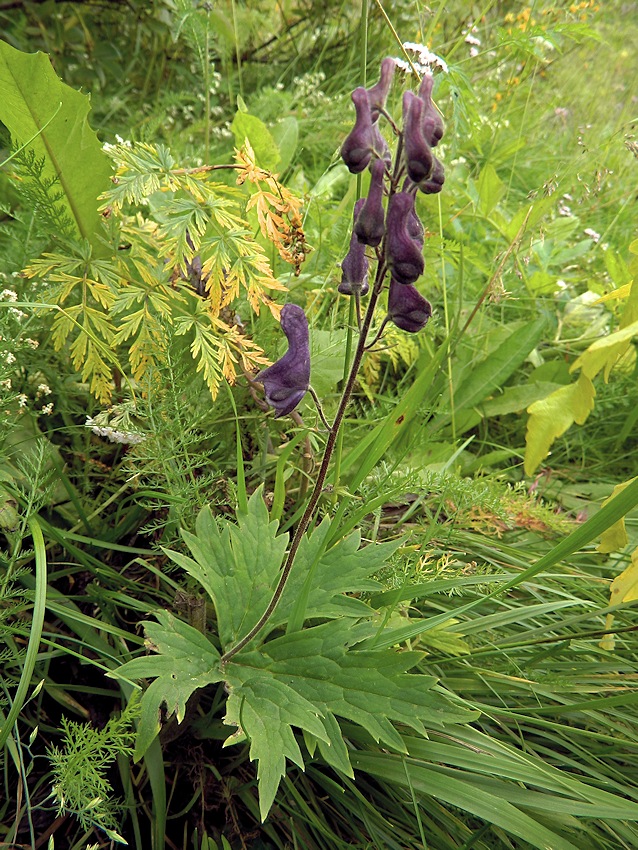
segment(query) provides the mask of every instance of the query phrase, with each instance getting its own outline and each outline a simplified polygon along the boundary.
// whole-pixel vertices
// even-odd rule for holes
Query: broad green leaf
[[[269,171],[274,172],[280,160],[280,152],[272,135],[262,120],[246,112],[237,111],[231,124],[231,129],[235,138],[235,143],[238,148],[243,147],[247,138],[254,152],[256,164],[261,168]]]
[[[541,339],[546,328],[545,319],[538,319],[534,322],[521,324],[512,328],[506,339],[480,363],[469,367],[461,383],[454,391],[454,404],[457,409],[468,408],[474,406],[503,384],[519,367]]]
[[[98,139],[88,122],[89,97],[67,86],[56,75],[46,53],[25,54],[0,40],[0,119],[7,127],[14,141],[22,145],[35,135],[28,148],[39,159],[44,159],[42,178],[57,179],[56,188],[62,193],[61,202],[79,236],[91,242],[95,256],[105,255],[106,250],[97,237],[102,229],[97,197],[110,186],[111,167]]]
[[[179,620],[167,611],[158,611],[156,615],[160,623],[144,622],[147,646],[160,654],[133,659],[108,675],[114,678],[156,678],[142,696],[135,752],[136,761],[143,756],[160,730],[160,718],[162,704],[166,705],[168,715],[175,713],[178,721],[182,723],[185,713],[187,700],[196,689],[223,679],[219,666],[220,655],[210,641],[195,628]]]
[[[488,162],[482,170],[479,176],[477,185],[478,193],[478,207],[480,212],[484,215],[489,215],[505,192],[506,188],[492,165]]]
[[[603,532],[597,551],[604,553],[608,553],[621,550],[628,544],[628,537],[625,526],[625,518],[623,517]],[[619,494],[630,484],[637,479],[633,478],[628,481],[622,483],[615,486],[610,497],[603,502],[603,506],[610,502],[613,498]]]
[[[328,330],[313,329],[311,335],[311,383],[319,397],[323,399],[334,393],[338,384],[343,378],[343,365],[345,345],[347,333],[344,329],[340,329],[332,331]]]
[[[534,402],[544,398],[554,391],[560,388],[561,384],[550,382],[541,381],[522,385],[506,387],[502,394],[483,402],[479,408],[486,418],[521,412],[527,408]]]
[[[422,657],[421,653],[390,650],[356,650],[351,646],[374,633],[375,625],[368,623],[355,628],[349,620],[335,620],[324,624],[292,633],[268,642],[260,650],[238,654],[235,661],[228,664],[226,675],[230,690],[226,723],[239,726],[251,742],[251,755],[259,759],[260,803],[262,818],[267,814],[285,768],[280,752],[273,745],[273,730],[284,728],[279,734],[288,755],[299,765],[297,752],[291,745],[285,726],[300,724],[320,740],[329,741],[335,730],[323,727],[322,719],[329,715],[349,720],[364,728],[374,740],[396,750],[405,751],[405,746],[393,724],[398,721],[424,736],[427,728],[472,720],[477,715],[461,706],[454,705],[441,694],[433,691],[434,677],[407,673]],[[314,713],[302,712],[300,720],[287,720],[287,713],[292,711],[298,697],[314,707]],[[247,712],[247,705],[258,706],[259,712]]]
[[[287,116],[272,128],[272,135],[278,147],[280,158],[278,165],[279,171],[282,172],[289,166],[296,151],[298,143],[299,127],[297,119],[293,116]]]
[[[277,535],[278,522],[270,522],[261,491],[257,490],[248,501],[248,514],[239,513],[237,525],[228,522],[218,525],[209,508],[204,508],[198,516],[196,526],[197,536],[182,530],[182,535],[195,560],[166,549],[166,554],[201,584],[214,603],[222,647],[226,650],[249,632],[264,612],[272,595],[273,585],[279,572],[288,541],[288,534]]]
[[[527,409],[530,416],[527,427],[525,461],[524,466],[526,475],[531,475],[548,453],[553,442],[559,437],[575,422],[580,425],[584,424],[594,405],[595,390],[593,384],[582,372],[577,382],[556,390],[544,399],[535,402]]]

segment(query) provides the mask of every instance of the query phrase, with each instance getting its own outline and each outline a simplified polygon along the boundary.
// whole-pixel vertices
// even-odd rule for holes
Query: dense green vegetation
[[[69,850],[127,845],[137,850],[389,848],[447,850],[616,850],[638,846],[638,647],[634,614],[638,578],[637,455],[638,220],[636,215],[638,28],[632,3],[434,4],[162,0],[105,3],[0,1],[0,745],[2,760],[0,847]],[[443,192],[416,193],[426,267],[416,286],[432,305],[432,316],[417,334],[389,322],[349,383],[361,326],[379,329],[387,312],[387,288],[375,294],[373,271],[391,255],[369,247],[371,292],[359,300],[339,293],[357,199],[369,194],[370,172],[350,173],[339,152],[355,121],[351,91],[376,84],[383,57],[400,59],[385,108],[400,129],[404,91],[416,91],[426,45],[445,134],[435,150],[445,169]],[[302,307],[310,327],[311,380],[322,414],[308,392],[293,413],[275,418],[256,374],[287,351],[278,315],[287,302]],[[389,121],[380,126],[401,164]]]

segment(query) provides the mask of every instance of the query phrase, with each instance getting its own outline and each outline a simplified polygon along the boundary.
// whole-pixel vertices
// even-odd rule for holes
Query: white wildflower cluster
[[[425,46],[421,44],[410,42],[404,42],[402,46],[407,51],[416,54],[411,63],[401,58],[393,58],[397,67],[409,74],[414,70],[420,75],[430,72],[435,66],[440,68],[444,73],[448,73],[448,67],[445,60]]]
[[[591,228],[585,228],[584,233],[596,243],[598,243],[601,237],[601,234]]]
[[[476,34],[478,30],[475,25],[471,25],[465,33],[465,43],[470,46],[469,55],[472,58],[478,56],[480,45],[481,47],[481,41]]]
[[[53,411],[54,405],[53,401],[41,407],[41,414],[46,415],[51,415]]]
[[[106,142],[102,145],[102,149],[106,152],[112,151],[117,145],[123,146],[129,148],[133,148],[132,141],[123,139],[120,135],[116,134],[115,138],[116,140],[116,145]]]
[[[40,383],[37,388],[36,399],[40,398],[42,396],[46,396],[50,395],[52,391],[48,385],[44,383]]]
[[[16,358],[14,354],[10,351],[6,351],[3,355],[5,362],[9,365],[11,365],[16,362]]]
[[[14,302],[18,301],[18,297],[16,292],[10,289],[4,289],[0,294],[0,300]]]
[[[0,380],[0,388],[6,390],[11,390],[12,386],[12,382],[10,378],[6,378],[8,379]]]
[[[118,430],[109,426],[102,426],[95,424],[92,417],[88,417],[85,424],[88,427],[97,435],[106,438],[112,442],[124,444],[138,444],[144,441],[145,437],[143,435],[132,432]]]

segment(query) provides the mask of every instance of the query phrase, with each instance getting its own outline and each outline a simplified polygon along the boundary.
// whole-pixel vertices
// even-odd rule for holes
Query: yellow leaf
[[[608,553],[622,549],[627,545],[628,539],[625,527],[625,521],[623,517],[602,533],[600,543],[596,550],[602,553]],[[636,479],[633,478],[628,481],[616,485],[610,497],[603,502],[603,506],[626,488],[626,487]]]
[[[548,455],[552,443],[566,431],[574,422],[583,425],[594,406],[595,390],[591,380],[582,372],[577,382],[560,388],[544,398],[533,403],[527,410],[530,415],[527,427],[525,461],[524,466],[526,475],[531,475],[544,458]]]
[[[612,581],[610,589],[610,604],[614,605],[638,599],[638,548],[632,552],[630,565]]]
[[[612,300],[618,300],[626,298],[629,296],[632,285],[632,283],[630,282],[600,297],[597,301],[593,302],[594,304],[598,304]]]
[[[570,372],[580,368],[585,376],[591,380],[604,368],[604,378],[606,382],[612,368],[629,348],[632,338],[638,334],[638,319],[625,327],[595,341],[571,366]]]

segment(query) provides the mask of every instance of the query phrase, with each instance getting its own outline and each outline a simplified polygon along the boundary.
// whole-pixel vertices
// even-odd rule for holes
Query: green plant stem
[[[272,597],[264,613],[250,631],[238,642],[221,656],[222,668],[258,634],[272,615],[283,593],[291,571],[303,536],[313,516],[323,491],[323,488],[342,423],[355,383],[359,369],[366,347],[366,340],[372,321],[376,305],[387,270],[385,262],[380,260],[377,269],[375,281],[348,377],[333,424],[329,433],[320,468],[306,508],[298,524],[283,568],[279,580]]]
[[[42,531],[37,521],[33,517],[29,522],[34,545],[36,566],[36,582],[34,604],[28,645],[21,676],[9,713],[0,730],[0,751],[2,750],[24,705],[34,668],[36,663],[43,626],[46,604],[47,576],[46,553]]]

